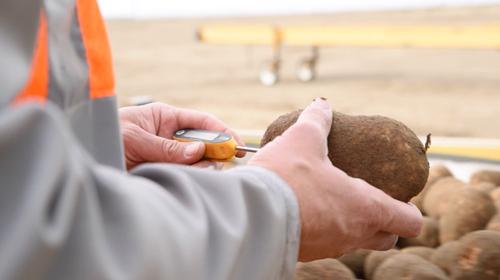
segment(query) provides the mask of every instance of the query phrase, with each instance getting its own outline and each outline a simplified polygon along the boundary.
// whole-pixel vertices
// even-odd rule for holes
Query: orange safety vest
[[[92,99],[97,99],[114,95],[114,79],[110,47],[103,19],[98,7],[96,0],[76,0],[76,9],[80,28],[80,32],[84,46],[88,68],[89,90],[89,97]],[[42,9],[40,17],[37,38],[32,61],[32,68],[27,82],[24,87],[15,98],[13,102],[16,104],[29,100],[34,100],[44,103],[46,102],[49,94],[49,73],[50,67],[48,45],[48,30],[46,12]]]
[[[27,70],[25,83],[19,85],[19,91],[10,98],[10,104],[16,106],[31,101],[36,101],[45,105],[56,106],[64,115],[68,128],[72,130],[72,135],[89,154],[99,163],[117,168],[124,169],[123,148],[117,113],[117,102],[114,90],[114,79],[110,47],[103,19],[100,13],[96,0],[75,0],[75,3],[60,1],[55,5],[46,5],[40,8],[40,16],[35,36],[33,54],[30,58],[32,67]]]

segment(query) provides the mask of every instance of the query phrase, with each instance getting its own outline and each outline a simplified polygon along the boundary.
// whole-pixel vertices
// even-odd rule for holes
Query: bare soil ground
[[[285,48],[283,54],[284,62],[282,70],[281,83],[273,87],[262,86],[257,79],[261,65],[271,57],[271,49],[266,47],[228,46],[205,45],[196,42],[194,36],[196,26],[207,23],[320,24],[390,24],[401,25],[422,24],[473,25],[489,23],[500,23],[500,6],[471,8],[433,9],[413,11],[357,13],[276,17],[138,21],[130,20],[117,20],[108,22],[114,55],[117,78],[117,87],[122,103],[128,97],[136,95],[150,95],[156,100],[183,107],[187,107],[213,113],[236,129],[263,129],[279,115],[304,106],[316,96],[327,97],[336,110],[350,114],[376,114],[389,116],[404,122],[421,136],[429,132],[443,136],[500,137],[500,50],[470,50],[343,48],[324,48],[320,50],[321,58],[318,67],[319,79],[310,83],[301,83],[295,79],[296,63],[310,52],[305,48]]]

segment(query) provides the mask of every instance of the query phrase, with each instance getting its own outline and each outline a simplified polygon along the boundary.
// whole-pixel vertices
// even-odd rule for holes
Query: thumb
[[[326,139],[328,136],[331,128],[332,120],[332,110],[326,98],[322,97],[318,98],[315,98],[312,103],[307,106],[303,111],[297,120],[297,124],[304,123],[310,123],[319,126],[319,130],[318,132],[322,134],[322,139]]]
[[[191,164],[197,162],[203,158],[205,150],[205,145],[201,142],[181,142],[160,137],[155,136],[156,140],[155,146],[154,153],[156,153],[159,161],[164,162],[186,164]]]
[[[282,140],[289,145],[292,150],[307,151],[313,152],[313,154],[326,158],[328,153],[327,140],[330,131],[332,120],[332,110],[325,98],[315,98],[312,103],[303,110],[296,123],[291,126],[283,135]]]
[[[298,151],[311,152],[315,155],[327,160],[328,150],[327,142],[332,122],[332,110],[325,98],[315,98],[312,103],[304,109],[295,123],[288,129],[284,133],[280,140],[282,146],[285,145],[289,150]]]
[[[284,168],[294,159],[301,157],[307,160],[312,158],[315,160],[319,159],[324,162],[329,162],[327,157],[328,153],[327,140],[330,130],[332,121],[332,110],[325,98],[315,98],[312,103],[303,110],[296,122],[284,131],[282,135],[277,137],[272,141],[268,143],[258,152],[251,158],[248,164],[266,167],[279,173]],[[281,173],[283,177],[289,177],[288,172]]]

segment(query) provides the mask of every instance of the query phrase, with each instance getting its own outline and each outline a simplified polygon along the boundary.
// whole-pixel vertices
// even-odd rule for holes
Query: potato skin
[[[431,280],[444,280],[449,279],[445,272],[435,265],[416,255],[405,253],[401,253],[390,257],[383,262],[377,269],[374,275],[374,280],[399,279]]]
[[[344,171],[350,176],[363,179],[372,185],[381,189],[392,197],[402,201],[407,202],[421,191],[426,183],[429,171],[429,165],[424,147],[416,135],[402,123],[382,116],[349,116],[334,111],[332,126],[328,139],[329,157],[333,164]],[[301,112],[300,110],[279,117],[267,129],[261,142],[261,146],[263,146],[281,134],[296,121]]]
[[[425,213],[423,206],[423,202],[426,195],[428,191],[435,182],[441,178],[446,177],[452,177],[453,175],[449,169],[445,166],[443,165],[435,165],[430,167],[429,171],[429,175],[426,183],[422,191],[417,195],[410,200],[413,204],[415,204],[421,211]]]
[[[431,258],[435,251],[435,250],[436,249],[427,247],[421,246],[414,246],[410,247],[407,247],[401,250],[402,253],[413,254],[418,256],[428,261],[430,261]]]
[[[439,267],[444,271],[449,274],[449,272],[451,264],[454,260],[455,255],[459,248],[460,242],[458,241],[452,241],[441,245],[441,246],[437,248],[432,256],[431,255],[430,261]]]
[[[489,182],[477,182],[479,183],[469,184],[468,187],[484,192],[488,194],[494,190],[496,189],[496,187],[493,183]]]
[[[392,250],[384,251],[372,251],[367,257],[364,264],[364,270],[366,279],[370,280],[373,279],[375,272],[380,264],[382,263],[388,258],[394,255],[399,254],[400,254],[400,251],[396,249],[390,249]]]
[[[352,271],[353,271],[357,278],[364,278],[364,265],[366,258],[371,251],[369,250],[363,249],[359,249],[352,252],[344,255],[338,258],[337,259],[345,265]]]
[[[490,192],[490,195],[494,201],[500,201],[500,187],[497,187],[496,189]]]
[[[452,177],[444,177],[439,179],[431,186],[426,195],[423,202],[423,207],[427,215],[438,220],[441,216],[447,209],[453,200],[452,198],[454,193],[467,185],[459,180]]]
[[[496,209],[490,196],[483,192],[470,188],[463,188],[453,195],[453,203],[450,204],[447,210],[442,216],[439,222],[440,234],[439,232],[440,242],[443,243],[458,239],[462,236],[470,232],[482,229],[484,229],[491,218],[496,213]]]
[[[450,263],[449,270],[451,278],[458,280],[474,280],[478,279],[485,280],[498,280],[500,277],[500,232],[486,230],[482,230],[467,234],[459,240],[459,245]]]
[[[486,227],[487,230],[492,230],[500,232],[500,212],[497,212],[497,214],[491,218]]]
[[[493,200],[498,212],[500,212],[500,187],[497,187],[496,189],[490,192],[490,196]]]
[[[492,183],[497,186],[499,186],[500,184],[500,171],[494,170],[481,170],[472,174],[469,180],[471,184],[473,184],[481,182],[488,182]]]
[[[433,178],[434,180],[435,181],[440,178],[444,177],[453,176],[453,175],[449,169],[449,168],[444,165],[440,164],[436,165],[433,165],[430,169],[429,174],[429,178]],[[433,181],[429,179],[428,181]]]
[[[296,266],[295,274],[293,280],[320,280],[327,279],[350,280],[354,280],[356,279],[352,271],[339,261],[335,259],[323,259],[305,263],[298,262]]]
[[[425,216],[423,218],[423,225],[421,230],[418,236],[414,238],[405,238],[401,237],[398,242],[398,246],[403,248],[412,246],[416,246],[435,247],[439,246],[439,224],[435,219]]]

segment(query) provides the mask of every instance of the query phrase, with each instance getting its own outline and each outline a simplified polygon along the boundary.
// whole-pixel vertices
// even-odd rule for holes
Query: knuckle
[[[130,123],[126,123],[122,125],[121,126],[121,133],[124,140],[125,141],[135,140],[136,139],[138,134],[140,134],[140,128],[136,125]]]
[[[158,102],[152,102],[154,103],[147,104],[146,103],[145,108],[150,108],[148,109],[154,112],[161,110],[161,108],[163,105],[162,103]]]
[[[149,104],[146,105],[152,107],[157,108],[162,107],[166,107],[170,106],[168,105],[167,104],[155,101],[156,102],[153,102]]]
[[[163,141],[162,146],[162,152],[164,156],[166,159],[170,159],[174,158],[177,153],[179,153],[180,149],[180,145],[178,142],[170,141]]]
[[[296,159],[294,162],[294,168],[298,175],[299,174],[311,174],[314,169],[314,168],[311,163],[311,162],[301,157],[301,158]]]
[[[158,117],[166,114],[170,114],[174,115],[177,110],[176,108],[170,105],[160,102],[155,102],[148,104],[147,104],[143,106],[148,106],[144,108],[149,108],[150,113],[154,116]],[[170,118],[174,116],[169,116],[169,118]]]

